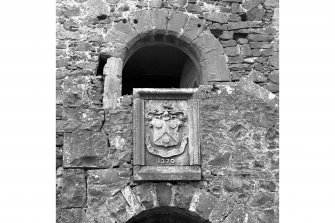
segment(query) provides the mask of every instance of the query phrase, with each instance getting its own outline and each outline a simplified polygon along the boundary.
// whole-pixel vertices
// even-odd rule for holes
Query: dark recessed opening
[[[125,19],[122,19],[123,24],[124,23],[127,23],[127,19],[123,18]]]
[[[133,20],[134,24],[137,24],[139,22],[137,21],[139,20],[135,19]]]
[[[122,74],[122,95],[132,94],[133,88],[167,88],[194,87],[198,87],[199,79],[199,74],[194,64],[187,54],[175,47],[168,45],[156,45],[152,46],[146,46],[136,51],[128,60],[124,66]]]
[[[241,21],[246,21],[247,19],[246,13],[242,13],[241,15],[240,13]]]
[[[241,38],[246,39],[248,35],[247,33],[234,33],[233,35],[233,39],[236,40],[240,39]]]
[[[159,207],[143,211],[137,215],[128,220],[126,223],[157,223],[155,222],[164,223],[209,223],[211,222],[203,218],[196,213],[189,211],[190,210],[175,207],[171,207],[163,206],[164,207]]]
[[[102,14],[98,16],[97,15],[98,20],[105,20],[108,16],[106,14]]]

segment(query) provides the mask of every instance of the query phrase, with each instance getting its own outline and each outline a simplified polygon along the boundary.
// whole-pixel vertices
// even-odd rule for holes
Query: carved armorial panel
[[[198,100],[198,96],[197,89],[133,89],[134,101],[134,149],[133,147],[134,180],[138,181],[157,180],[176,180],[201,180],[200,157],[199,123]]]

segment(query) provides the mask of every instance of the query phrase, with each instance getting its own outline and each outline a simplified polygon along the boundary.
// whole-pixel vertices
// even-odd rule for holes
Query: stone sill
[[[200,166],[134,166],[134,181],[197,181],[201,180],[201,170]]]

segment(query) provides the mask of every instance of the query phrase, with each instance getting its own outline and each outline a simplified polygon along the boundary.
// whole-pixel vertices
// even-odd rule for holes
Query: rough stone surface
[[[73,1],[57,1],[56,6],[56,105],[56,198],[57,222],[114,223],[123,223],[143,210],[165,205],[187,209],[213,223],[266,223],[279,222],[278,198],[279,184],[279,124],[278,120],[279,90],[279,0],[225,0],[221,1],[203,0],[146,0],[142,1],[118,0],[77,0]],[[140,39],[153,44],[158,40],[177,46],[191,54],[199,65],[202,73],[206,73],[200,84],[200,104],[201,180],[194,182],[134,182],[132,175],[133,113],[132,96],[121,96],[122,80],[122,69],[126,59]]]
[[[64,140],[63,154],[64,164],[65,167],[95,167],[108,166],[107,154],[109,153],[108,148],[107,136],[103,132],[83,131],[79,131],[71,133],[65,133]]]
[[[78,169],[66,169],[64,170],[63,171],[62,188],[61,195],[61,204],[62,208],[69,208],[84,207],[86,204],[86,183],[85,174],[84,170]]]
[[[63,223],[84,223],[85,221],[85,212],[83,209],[75,208],[73,209],[62,209],[61,211],[61,215],[60,222]]]

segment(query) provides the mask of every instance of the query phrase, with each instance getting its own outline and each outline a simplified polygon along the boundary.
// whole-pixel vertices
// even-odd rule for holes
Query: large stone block
[[[87,180],[87,194],[88,200],[87,202],[89,207],[93,207],[100,208],[105,205],[108,200],[110,199],[129,183],[130,183],[130,179],[131,173],[130,169],[126,168],[111,168],[113,169],[88,170],[87,175],[88,175]]]
[[[62,113],[63,121],[63,127],[65,132],[72,132],[78,129],[83,130],[90,130],[97,131],[101,130],[104,119],[104,112],[103,110],[93,109],[86,109],[81,107],[71,108],[67,107],[63,109],[63,115]]]
[[[69,208],[84,207],[86,204],[86,185],[85,172],[84,170],[76,169],[64,169],[63,172],[62,189],[61,200],[61,204],[62,208]]]
[[[65,133],[64,137],[63,156],[64,163],[64,167],[103,167],[105,168],[109,166],[108,153],[109,152],[108,147],[107,136],[103,132],[81,131],[77,131],[72,133]]]

